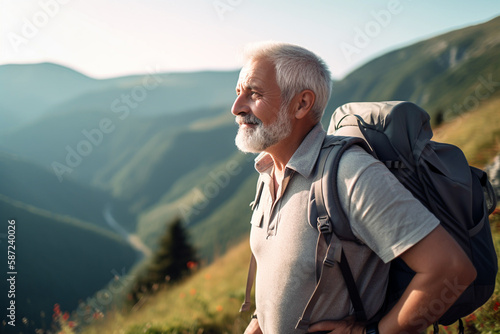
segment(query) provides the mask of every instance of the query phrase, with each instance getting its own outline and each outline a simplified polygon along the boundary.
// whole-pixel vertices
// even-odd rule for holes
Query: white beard
[[[238,124],[245,123],[257,124],[256,128],[240,127],[235,140],[236,145],[240,151],[247,153],[259,153],[289,136],[292,130],[292,123],[286,109],[282,107],[278,113],[278,117],[274,123],[266,126],[263,125],[261,120],[252,115],[242,116],[237,116],[236,121]]]

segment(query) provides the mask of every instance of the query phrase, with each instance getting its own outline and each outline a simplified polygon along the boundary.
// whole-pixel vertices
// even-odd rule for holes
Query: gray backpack
[[[304,329],[308,327],[314,305],[321,294],[328,293],[328,276],[333,267],[338,264],[346,283],[357,321],[367,321],[362,301],[342,248],[332,246],[331,240],[347,240],[356,241],[346,217],[341,208],[336,187],[336,175],[341,154],[352,145],[362,145],[382,161],[403,185],[440,220],[441,224],[455,239],[472,261],[477,271],[477,278],[434,326],[436,333],[438,324],[448,325],[471,313],[486,302],[494,291],[497,269],[497,258],[491,234],[488,216],[496,208],[495,194],[485,172],[469,165],[460,149],[452,145],[431,141],[432,131],[429,122],[430,117],[423,109],[410,102],[391,101],[375,103],[349,103],[338,108],[333,114],[328,133],[333,134],[326,137],[317,167],[316,178],[311,189],[314,193],[319,218],[317,224],[320,234],[317,249],[317,258],[322,259],[317,265],[317,286],[296,328]],[[377,316],[382,317],[398,300],[415,274],[400,258],[391,261],[388,288],[383,309]],[[463,333],[463,325],[460,319],[460,329]]]

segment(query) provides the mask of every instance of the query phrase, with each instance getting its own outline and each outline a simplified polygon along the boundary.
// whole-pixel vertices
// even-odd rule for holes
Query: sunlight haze
[[[500,14],[500,2],[491,0],[469,1],[413,1],[409,0],[345,1],[313,1],[215,0],[171,1],[149,0],[100,1],[94,0],[0,0],[0,64],[21,63],[54,62],[72,68],[92,77],[102,78],[157,71],[231,70],[241,66],[240,53],[246,43],[264,40],[283,41],[298,44],[315,51],[327,61],[335,78],[340,78],[367,61],[390,50],[451,30],[486,21]]]

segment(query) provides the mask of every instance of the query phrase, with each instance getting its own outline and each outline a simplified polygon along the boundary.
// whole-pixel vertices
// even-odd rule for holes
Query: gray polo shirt
[[[316,222],[315,212],[308,212],[309,191],[313,180],[313,171],[326,133],[320,123],[310,131],[286,166],[285,177],[274,200],[272,179],[273,163],[271,156],[264,153],[257,156],[255,166],[264,184],[260,199],[253,208],[250,243],[257,262],[256,287],[256,306],[260,326],[265,334],[275,334],[304,333],[294,328],[316,286],[315,271],[315,257],[318,232],[308,221]],[[354,233],[364,244],[343,241],[343,246],[358,286],[368,318],[373,316],[381,306],[384,298],[389,267],[388,262],[397,257],[432,231],[440,223],[426,208],[407,191],[384,165],[360,148],[355,147],[348,150],[340,160],[338,180],[341,203],[349,219]],[[338,279],[332,280],[330,293],[319,300],[315,307],[312,321],[343,319],[354,312],[340,270],[336,267]]]

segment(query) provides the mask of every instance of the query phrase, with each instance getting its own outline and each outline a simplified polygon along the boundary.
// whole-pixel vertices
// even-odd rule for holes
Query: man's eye
[[[259,97],[262,95],[260,93],[253,91],[251,93],[252,98],[253,97]]]

